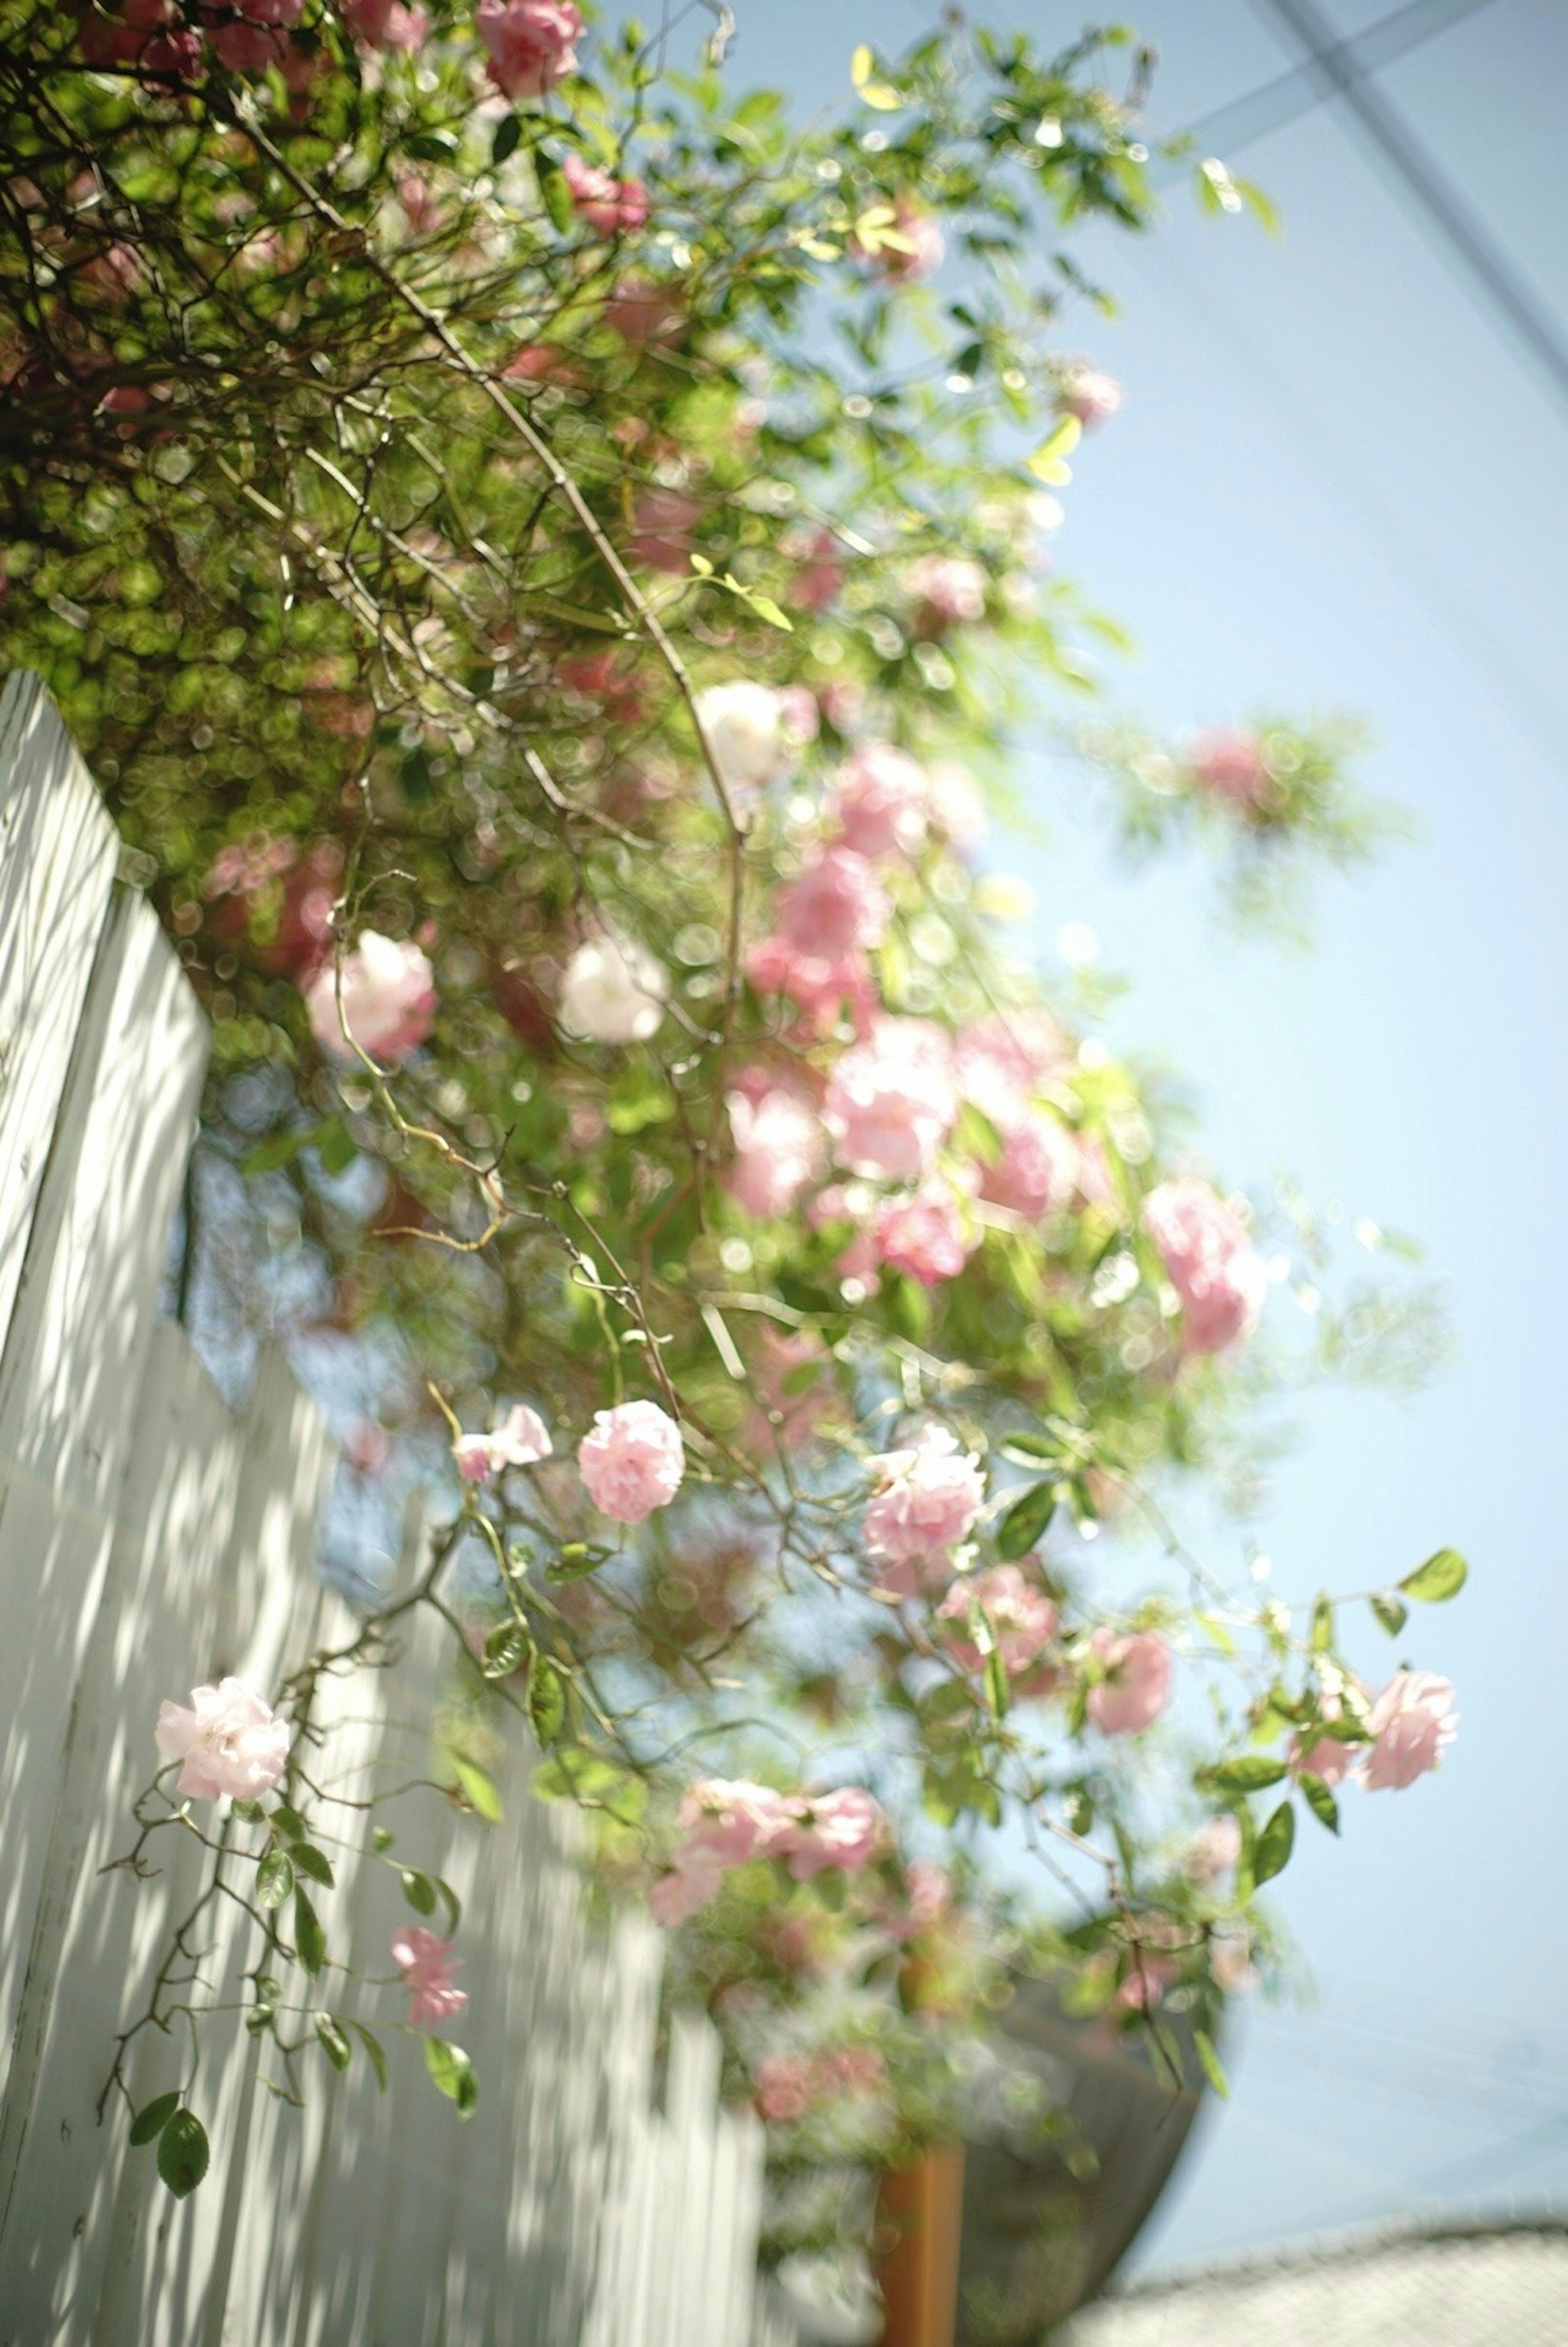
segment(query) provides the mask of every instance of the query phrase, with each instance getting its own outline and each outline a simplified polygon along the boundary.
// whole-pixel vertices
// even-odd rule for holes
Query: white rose
[[[667,970],[642,946],[605,936],[582,944],[573,954],[561,979],[559,1020],[564,1030],[583,1040],[620,1045],[650,1039],[660,1026],[669,981]]]
[[[789,746],[784,739],[780,697],[772,688],[753,682],[738,680],[706,688],[696,696],[696,713],[727,787],[739,794],[756,793],[781,774],[790,762]]]

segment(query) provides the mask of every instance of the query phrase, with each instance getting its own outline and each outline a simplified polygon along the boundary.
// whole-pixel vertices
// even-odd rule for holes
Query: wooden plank
[[[0,1592],[7,1632],[0,1645],[0,2077],[8,2072],[73,1697],[94,1634],[114,1532],[114,1512],[139,1397],[167,1235],[187,1151],[207,1048],[204,1028],[189,989],[148,907],[127,892],[117,892],[97,952],[0,1365]]]
[[[16,672],[0,687],[0,1337],[9,1322],[78,1023],[116,867],[119,843],[39,678]]]

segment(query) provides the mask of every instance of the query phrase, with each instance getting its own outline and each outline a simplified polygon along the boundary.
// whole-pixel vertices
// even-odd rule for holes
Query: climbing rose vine
[[[193,1336],[233,1386],[258,1327],[280,1333],[344,1436],[328,1563],[362,1614],[346,1645],[293,1659],[280,1686],[147,1689],[149,1759],[128,1868],[171,1827],[199,1836],[210,1870],[108,2078],[128,2103],[127,2047],[142,2027],[229,2028],[233,1995],[194,2005],[184,1949],[220,1884],[260,1934],[245,2021],[297,2096],[315,2047],[340,2068],[402,2018],[460,2117],[482,2087],[448,2029],[490,1992],[463,1957],[460,1908],[318,1764],[324,1680],[389,1658],[394,1624],[423,1609],[448,1634],[454,1704],[435,1765],[506,1861],[485,1739],[534,1740],[539,1795],[585,1803],[603,1877],[667,1930],[671,1995],[704,2001],[776,2145],[775,2247],[833,2229],[803,2178],[835,2163],[862,2177],[962,2124],[965,2042],[1020,1972],[1181,2075],[1275,1946],[1260,1890],[1288,1861],[1298,1817],[1337,1832],[1352,1792],[1409,1788],[1452,1741],[1454,1690],[1410,1664],[1380,1679],[1367,1647],[1463,1583],[1462,1560],[1359,1561],[1357,1602],[1275,1596],[1188,1552],[1171,1525],[1185,1477],[1236,1477],[1252,1396],[1307,1369],[1403,1374],[1420,1323],[1387,1279],[1351,1283],[1297,1194],[1241,1196],[1105,1041],[1092,976],[1051,992],[1001,921],[1018,894],[985,825],[1025,729],[1079,784],[1086,764],[1129,846],[1192,834],[1217,846],[1233,911],[1274,908],[1312,862],[1361,854],[1380,824],[1345,777],[1353,729],[1256,715],[1168,743],[1085,697],[1112,630],[1054,562],[1074,464],[1112,462],[1122,388],[1076,346],[1099,295],[1071,248],[1079,221],[1150,226],[1148,56],[1120,33],[1088,34],[1060,54],[953,26],[898,60],[848,55],[840,115],[804,131],[723,56],[557,0],[3,0],[0,48],[0,654],[46,675],[212,1020],[215,1054],[170,1285]],[[342,2027],[344,1938],[326,1844],[366,1837],[417,1912]],[[407,1584],[379,1585],[367,1561],[417,1485],[439,1527]],[[1260,200],[1209,158],[1195,185],[1222,217]],[[194,2084],[137,2123],[199,2136]]]

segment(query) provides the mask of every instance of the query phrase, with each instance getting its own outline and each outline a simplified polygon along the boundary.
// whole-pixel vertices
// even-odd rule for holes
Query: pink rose
[[[1170,1700],[1172,1671],[1170,1651],[1164,1638],[1153,1632],[1122,1635],[1102,1625],[1092,1633],[1089,1648],[1104,1665],[1106,1676],[1087,1690],[1087,1717],[1105,1736],[1115,1736],[1143,1731],[1159,1717]]]
[[[578,1447],[578,1465],[591,1501],[602,1512],[621,1522],[636,1523],[674,1499],[684,1474],[684,1447],[679,1427],[661,1408],[644,1399],[596,1412],[592,1429]]]
[[[409,2025],[430,2030],[453,2017],[468,2004],[467,1993],[454,1985],[453,1975],[461,1963],[451,1956],[453,1943],[420,1926],[406,1926],[394,1932],[390,1952],[403,1974],[403,1983],[409,1993]]]
[[[639,489],[633,505],[633,531],[626,544],[630,557],[652,569],[676,576],[689,572],[693,529],[704,515],[701,502],[674,488],[656,486]]]
[[[616,179],[609,171],[584,161],[575,153],[569,153],[561,166],[575,210],[589,227],[604,238],[639,231],[648,220],[650,206],[645,185],[639,179]]]
[[[1235,1871],[1240,1859],[1242,1841],[1240,1823],[1234,1815],[1226,1814],[1211,1818],[1196,1832],[1187,1846],[1183,1860],[1183,1869],[1190,1882],[1200,1887],[1211,1886]]]
[[[758,2114],[767,2124],[788,2124],[804,2117],[811,2106],[814,2081],[811,2062],[801,2056],[769,2055],[759,2061],[753,2075],[754,2096]]]
[[[1067,1037],[1051,1014],[1037,1006],[984,1014],[960,1032],[955,1044],[955,1068],[961,1092],[1000,1126],[1014,1119],[1037,1090],[1064,1070],[1071,1056]]]
[[[1367,1726],[1373,1741],[1359,1768],[1359,1779],[1367,1790],[1404,1788],[1438,1765],[1442,1751],[1456,1735],[1459,1717],[1454,1709],[1455,1689],[1448,1679],[1429,1673],[1398,1671],[1373,1704]]]
[[[958,1116],[959,1096],[953,1079],[950,1046],[943,1031],[921,1020],[883,1018],[875,1022],[870,1040],[849,1049],[835,1065],[824,1099],[823,1122],[836,1141],[839,1162],[853,1174],[899,1182],[920,1181]]]
[[[1160,1184],[1145,1200],[1142,1216],[1183,1307],[1183,1347],[1191,1353],[1218,1352],[1247,1337],[1258,1323],[1267,1287],[1266,1271],[1237,1212],[1205,1182],[1184,1179]]]
[[[887,1829],[886,1816],[873,1796],[857,1788],[845,1788],[819,1796],[805,1796],[792,1805],[798,1814],[773,1837],[769,1853],[785,1859],[793,1880],[806,1882],[830,1868],[853,1872],[864,1867],[884,1844]]]
[[[917,610],[917,625],[927,634],[939,633],[954,625],[973,623],[984,618],[987,583],[986,574],[978,563],[966,558],[932,554],[911,561],[903,574],[903,587]]]
[[[998,1655],[1008,1678],[1018,1679],[1031,1673],[1056,1635],[1059,1620],[1057,1606],[1026,1574],[1020,1563],[1002,1563],[974,1575],[958,1578],[937,1610],[940,1618],[969,1626],[971,1608],[977,1605],[990,1625]],[[964,1670],[977,1673],[983,1667],[983,1656],[971,1639],[950,1631],[947,1635],[955,1659]]]
[[[549,92],[564,76],[575,72],[578,64],[575,44],[584,29],[582,15],[570,0],[478,0],[474,25],[490,54],[487,71],[492,81],[508,98],[535,98]]]
[[[774,913],[778,933],[798,951],[833,963],[874,946],[884,937],[892,914],[890,900],[870,861],[846,847],[830,847],[815,856],[793,882],[779,891]]]
[[[603,321],[630,346],[640,349],[674,341],[686,324],[687,306],[675,290],[649,280],[627,279],[618,282],[603,308]]]
[[[977,1456],[961,1450],[956,1438],[945,1427],[926,1426],[913,1444],[873,1459],[880,1484],[867,1509],[863,1530],[867,1557],[879,1570],[878,1587],[894,1596],[911,1596],[918,1583],[947,1566],[952,1551],[972,1530],[985,1499],[984,1478]]]
[[[482,1481],[505,1467],[532,1465],[552,1455],[552,1441],[548,1431],[539,1415],[525,1404],[515,1405],[494,1430],[488,1434],[461,1433],[452,1445],[459,1473],[467,1481]]]
[[[649,1893],[649,1908],[654,1921],[664,1929],[676,1928],[690,1920],[716,1896],[725,1872],[722,1862],[710,1852],[699,1848],[677,1852],[671,1869],[653,1884]]]
[[[404,0],[339,0],[340,13],[354,36],[370,48],[412,51],[421,46],[430,33],[430,20],[424,8],[404,5]]]
[[[824,528],[812,532],[796,549],[798,561],[785,589],[785,600],[796,609],[814,613],[826,608],[840,593],[846,569],[839,540],[831,531]]]
[[[1055,405],[1059,414],[1074,416],[1086,430],[1108,420],[1120,411],[1125,400],[1123,387],[1114,377],[1082,360],[1071,363],[1059,374]]]
[[[431,963],[420,947],[365,930],[355,947],[341,957],[341,1013],[339,969],[331,960],[321,966],[303,989],[311,1027],[321,1048],[331,1057],[351,1058],[355,1045],[375,1059],[394,1062],[408,1056],[430,1033],[437,999]]]
[[[304,0],[205,0],[198,14],[217,55],[225,66],[234,71],[264,71],[283,62],[288,47],[288,32],[300,21]]]
[[[783,936],[775,934],[760,939],[746,957],[746,976],[759,994],[787,996],[819,1031],[829,1032],[846,1006],[857,1024],[862,1023],[872,999],[870,969],[864,956],[858,952],[831,959],[800,949]]]
[[[980,1168],[980,1195],[989,1202],[1033,1219],[1060,1211],[1071,1203],[1078,1181],[1079,1153],[1075,1138],[1059,1120],[1046,1112],[1024,1109],[1010,1121],[998,1120],[1004,1143],[999,1159]]]
[[[827,1146],[820,1122],[812,1102],[791,1086],[769,1080],[765,1070],[744,1071],[726,1101],[736,1151],[728,1185],[746,1212],[762,1219],[786,1214],[801,1191],[823,1171]],[[762,1088],[746,1082],[746,1076],[762,1079]]]
[[[789,1799],[772,1788],[751,1780],[718,1778],[694,1781],[686,1790],[677,1821],[687,1838],[685,1848],[704,1850],[727,1868],[744,1864],[755,1856],[771,1854],[794,1813]]]
[[[877,1259],[930,1286],[958,1276],[980,1238],[965,1212],[965,1201],[955,1181],[934,1174],[912,1193],[881,1200],[873,1214],[871,1236]]]
[[[897,852],[915,854],[924,840],[930,786],[925,771],[909,755],[887,743],[872,743],[860,745],[838,770],[825,805],[825,813],[837,823],[843,846],[860,856],[875,860]]]
[[[287,1765],[290,1731],[259,1694],[233,1676],[193,1689],[189,1709],[164,1700],[154,1732],[158,1747],[165,1758],[182,1761],[176,1793],[214,1801],[226,1795],[250,1800],[279,1784]]]
[[[1241,728],[1221,728],[1194,736],[1186,747],[1186,758],[1190,779],[1202,790],[1243,810],[1267,805],[1273,782],[1257,735]]]

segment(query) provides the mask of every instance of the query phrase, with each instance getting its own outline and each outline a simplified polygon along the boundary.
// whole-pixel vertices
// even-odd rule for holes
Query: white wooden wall
[[[754,2120],[717,2107],[718,2045],[704,2023],[677,2024],[660,2095],[653,2078],[660,1959],[657,1933],[635,1917],[609,1932],[588,1920],[569,1816],[528,1796],[524,1754],[497,1767],[506,1817],[490,1829],[425,1792],[387,1814],[408,1861],[446,1875],[465,1901],[460,1942],[472,2003],[455,2030],[481,2073],[480,2110],[464,2124],[428,2083],[396,1989],[345,1988],[335,2008],[379,2026],[392,2059],[392,2093],[382,2097],[361,2049],[345,2077],[312,2050],[302,2113],[266,2090],[237,2015],[208,2024],[194,2103],[214,2147],[209,2177],[183,2204],[164,2192],[150,2150],[128,2151],[124,2110],[94,2119],[117,2029],[137,2014],[200,1850],[161,1834],[156,1883],[97,1870],[128,1845],[127,1803],[158,1765],[151,1733],[159,1700],[231,1670],[262,1686],[349,1617],[315,1580],[315,1527],[331,1460],[321,1420],[278,1355],[268,1356],[245,1417],[232,1416],[155,1297],[198,1102],[207,1042],[200,1012],[150,909],[115,882],[116,835],[37,681],[13,677],[0,696],[0,2347],[791,2347],[753,2291],[762,2154]],[[343,1792],[427,1772],[432,1654],[415,1650],[396,1668],[331,1684],[333,1778]],[[320,1904],[332,1955],[384,1977],[394,1925],[412,1919],[390,1869],[345,1847]],[[182,2080],[187,2048],[147,2031],[135,2050],[137,2104]],[[216,1924],[205,1977],[231,1985],[251,1956],[249,1924],[234,1909]]]

